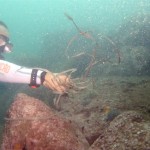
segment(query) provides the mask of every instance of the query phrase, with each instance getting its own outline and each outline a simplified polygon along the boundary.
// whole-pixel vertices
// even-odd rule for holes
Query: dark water
[[[96,77],[109,75],[122,76],[150,76],[150,0],[54,0],[0,0],[0,20],[4,21],[10,29],[11,40],[14,45],[13,53],[6,55],[5,54],[6,60],[19,65],[30,67],[39,67],[46,68],[55,72],[59,72],[76,66],[78,70],[75,76],[79,76],[87,74],[90,77]],[[11,84],[0,84],[0,105],[5,106],[1,110],[1,119],[3,120],[5,112],[8,108],[12,101],[12,97],[19,92],[19,85]],[[94,37],[94,40],[89,39],[81,35],[76,29],[72,21],[71,21],[63,14],[66,13],[71,16],[82,32],[87,32]],[[88,74],[86,71],[92,58],[87,55],[94,55],[96,62],[99,61],[95,66],[90,69]],[[85,57],[78,57],[67,59],[66,55],[73,56],[80,54],[82,52],[86,53]],[[23,86],[21,92],[25,91],[29,92],[30,91],[27,86]],[[66,51],[67,45],[72,38],[72,42]],[[40,94],[39,98],[44,99],[44,94]],[[37,95],[35,91],[32,95]]]

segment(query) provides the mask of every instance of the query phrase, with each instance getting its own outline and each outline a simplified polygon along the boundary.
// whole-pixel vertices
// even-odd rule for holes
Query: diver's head
[[[7,26],[5,25],[6,24],[1,21],[0,22],[0,54],[3,53],[7,52],[11,52],[12,46],[12,45],[9,41],[9,32]]]

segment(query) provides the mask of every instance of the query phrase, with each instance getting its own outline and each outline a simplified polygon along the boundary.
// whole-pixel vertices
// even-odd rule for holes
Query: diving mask
[[[9,41],[9,38],[3,35],[0,35],[0,40],[1,38],[4,42],[4,44],[2,45],[0,45],[0,52],[9,53],[12,51],[13,43],[12,45]]]

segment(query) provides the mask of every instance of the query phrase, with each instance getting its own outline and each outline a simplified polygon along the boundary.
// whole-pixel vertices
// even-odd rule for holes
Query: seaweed
[[[109,59],[111,58],[107,56],[106,58],[97,58],[96,56],[97,52],[100,48],[100,46],[97,39],[93,36],[90,32],[81,30],[79,26],[76,23],[73,18],[69,14],[65,13],[64,14],[67,18],[70,22],[71,21],[77,30],[78,33],[72,37],[69,41],[65,50],[65,54],[68,59],[73,58],[75,58],[83,56],[89,56],[90,58],[89,64],[87,64],[87,66],[84,71],[85,72],[83,76],[83,79],[87,78],[87,76],[88,76],[90,72],[93,67],[94,66],[99,63],[104,64],[106,62],[108,62],[112,64],[114,62]],[[74,42],[80,38],[81,35],[83,38],[88,39],[94,43],[94,47],[92,48],[91,52],[86,52],[82,51],[76,54],[73,54],[71,57],[68,53],[70,47],[73,43]],[[116,53],[117,61],[119,65],[121,61],[120,49],[119,51],[119,49],[116,45],[116,44],[112,39],[107,36],[103,34],[99,34],[101,39],[103,39],[108,42],[113,46],[114,53]]]

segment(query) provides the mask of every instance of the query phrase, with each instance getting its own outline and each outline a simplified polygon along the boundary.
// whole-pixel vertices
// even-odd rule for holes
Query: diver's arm
[[[18,83],[31,84],[31,81],[34,80],[34,82],[37,86],[38,85],[42,84],[41,77],[41,75],[44,71],[37,69],[28,68],[20,66],[17,65],[3,60],[0,60],[0,80],[1,82],[5,82]]]
[[[61,94],[67,93],[68,89],[68,87],[72,86],[72,83],[69,77],[64,74],[56,74],[44,69],[28,68],[20,66],[17,65],[3,60],[0,60],[0,82],[20,83],[28,84],[32,87],[37,87],[40,85],[42,85],[51,90],[54,92]]]

